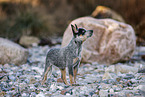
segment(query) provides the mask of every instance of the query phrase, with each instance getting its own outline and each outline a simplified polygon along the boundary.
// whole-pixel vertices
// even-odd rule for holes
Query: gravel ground
[[[40,83],[42,79],[41,76],[43,72],[46,54],[50,47],[46,46],[39,46],[30,48],[29,49],[30,56],[27,63],[19,66],[17,66],[14,64],[10,64],[0,65],[0,97],[2,96],[9,97],[49,97],[47,96],[58,97],[64,96],[73,97],[134,97],[144,97],[145,95],[145,74],[143,73],[137,73],[139,68],[145,68],[145,62],[141,60],[139,56],[137,55],[139,54],[138,47],[132,61],[127,62],[125,63],[119,63],[112,65],[106,66],[106,64],[102,64],[94,63],[86,64],[82,63],[79,68],[77,78],[77,82],[78,86],[67,86],[63,84],[60,80],[60,71],[57,67],[53,66],[53,70],[51,78],[48,78],[46,82],[43,86]],[[56,47],[60,47],[60,45],[57,45],[50,48]],[[68,71],[67,73],[67,79],[69,82]],[[140,52],[142,53],[145,49],[143,48]]]

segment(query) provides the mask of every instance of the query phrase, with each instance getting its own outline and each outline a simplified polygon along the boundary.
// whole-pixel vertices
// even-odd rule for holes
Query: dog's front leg
[[[74,76],[73,69],[74,69],[72,64],[68,66],[69,73],[70,83],[71,85],[74,84]]]
[[[60,69],[61,71],[61,77],[64,83],[64,84],[69,85],[67,82],[66,77],[66,69],[64,68],[65,69]]]

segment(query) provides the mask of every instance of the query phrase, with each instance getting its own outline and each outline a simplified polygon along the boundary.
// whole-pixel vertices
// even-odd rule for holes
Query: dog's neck
[[[82,41],[77,39],[73,37],[69,44],[68,45],[69,48],[76,49],[80,49],[82,46]]]

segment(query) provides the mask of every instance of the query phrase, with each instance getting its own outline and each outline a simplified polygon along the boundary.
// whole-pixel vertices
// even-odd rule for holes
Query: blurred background
[[[138,45],[144,45],[145,43],[145,0],[93,0],[0,0],[0,37],[2,37],[10,39],[18,43],[21,37],[21,36],[25,35],[38,37],[40,40],[47,41],[50,37],[54,36],[57,37],[62,36],[68,24],[73,20],[79,17],[86,16],[92,16],[96,18],[111,18],[110,13],[108,14],[107,12],[107,16],[103,14],[103,12],[96,15],[92,14],[98,5],[109,7],[107,8],[109,8],[121,16],[122,20],[121,21],[129,24],[133,26],[133,27],[136,32]]]

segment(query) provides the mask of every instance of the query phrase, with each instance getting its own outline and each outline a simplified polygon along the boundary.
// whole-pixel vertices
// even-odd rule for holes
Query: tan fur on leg
[[[68,85],[66,78],[66,69],[60,69],[61,71],[61,77],[64,83],[64,84]]]
[[[70,83],[71,85],[74,84],[74,80],[72,75],[70,74],[69,73]]]
[[[78,67],[74,68],[74,81],[76,84],[76,80],[77,70],[79,68],[76,68]]]

